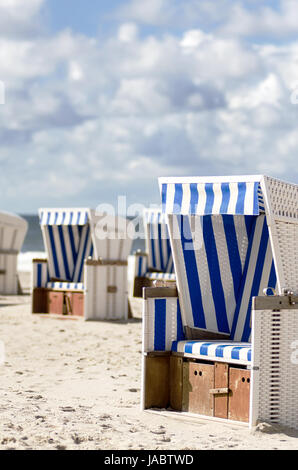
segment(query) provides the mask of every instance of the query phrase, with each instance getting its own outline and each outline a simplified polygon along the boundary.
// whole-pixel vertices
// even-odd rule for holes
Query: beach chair
[[[1,211],[0,216],[0,294],[5,295],[15,295],[21,292],[21,288],[17,271],[17,263],[18,255],[23,245],[28,228],[28,224],[26,220],[19,216]]]
[[[130,269],[133,274],[133,285],[131,294],[135,297],[142,297],[142,291],[143,287],[149,287],[157,283],[161,285],[170,285],[175,283],[176,279],[174,271],[174,266],[168,231],[166,221],[166,215],[162,213],[161,209],[145,209],[143,215],[144,232],[146,248],[145,253],[139,250],[131,257],[130,262],[132,266]]]
[[[265,176],[233,176],[229,177],[184,178],[160,178],[163,212],[168,215],[168,224],[177,280],[177,288],[144,288],[143,362],[142,409],[163,409],[197,415],[248,423],[251,427],[262,421],[298,428],[298,406],[296,397],[298,381],[298,298],[293,294],[298,287],[298,186]]]
[[[130,252],[132,241],[127,235],[127,223],[126,219],[105,214],[100,215],[89,209],[40,209],[39,214],[42,233],[47,256],[46,260],[39,259],[33,260],[33,282],[32,309],[33,313],[47,313],[82,316],[87,320],[126,320],[128,315],[127,258]]]

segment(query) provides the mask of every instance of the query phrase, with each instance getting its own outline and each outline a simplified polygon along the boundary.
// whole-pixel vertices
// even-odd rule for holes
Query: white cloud
[[[136,40],[138,35],[138,28],[136,24],[134,23],[124,23],[119,27],[118,32],[118,39],[123,42],[128,42],[128,43]]]
[[[19,210],[31,210],[42,204],[95,205],[100,202],[114,201],[116,195],[130,193],[133,200],[158,202],[157,177],[162,175],[248,173],[264,172],[282,177],[298,178],[295,164],[298,144],[296,128],[298,107],[291,104],[290,96],[297,81],[298,42],[258,45],[238,39],[238,29],[235,36],[229,32],[232,19],[225,14],[231,5],[230,0],[224,0],[227,10],[219,9],[220,21],[226,23],[222,33],[191,27],[178,34],[144,35],[140,25],[142,10],[137,8],[137,3],[127,3],[135,15],[130,17],[127,9],[127,22],[120,24],[115,34],[103,39],[89,38],[66,30],[58,34],[0,38],[0,79],[4,80],[7,89],[5,105],[0,107],[0,162],[1,170],[0,183],[7,202]],[[168,1],[146,2],[147,15],[151,22],[157,21]],[[204,20],[217,18],[215,5],[203,1],[193,3],[202,13]],[[33,24],[42,2],[35,1],[27,12],[28,21]],[[172,17],[178,12],[174,1],[166,14]],[[242,20],[247,32],[253,33],[248,20]]]

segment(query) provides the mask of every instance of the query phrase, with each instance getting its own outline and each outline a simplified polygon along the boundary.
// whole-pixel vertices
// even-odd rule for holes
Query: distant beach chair
[[[298,186],[265,176],[233,176],[201,178],[160,178],[163,211],[168,215],[168,224],[177,280],[177,288],[146,288],[144,292],[143,365],[142,409],[168,409],[217,418],[248,422],[251,427],[262,421],[298,428],[297,388],[298,384],[298,297],[294,294],[298,289]]]
[[[18,255],[23,245],[28,228],[28,224],[26,220],[17,215],[4,212],[0,212],[0,294],[5,295],[15,295],[21,292],[21,288],[17,270],[17,263]]]
[[[173,285],[176,280],[173,259],[166,220],[166,214],[162,213],[161,209],[145,209],[143,215],[143,219],[146,248],[146,252],[137,251],[134,255],[130,257],[130,262],[132,266],[130,269],[133,273],[133,280],[132,295],[135,297],[142,297],[142,291],[143,287],[149,287],[155,284],[164,285]]]
[[[40,221],[47,258],[46,260],[33,260],[33,300],[32,309],[33,313],[51,313],[83,316],[87,320],[126,320],[128,316],[127,259],[131,249],[132,242],[127,235],[127,223],[126,219],[105,214],[99,215],[94,210],[81,208],[82,209],[43,209],[39,211]]]

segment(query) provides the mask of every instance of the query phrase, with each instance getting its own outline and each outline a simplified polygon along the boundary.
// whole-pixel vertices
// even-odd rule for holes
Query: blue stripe
[[[68,226],[68,230],[69,234],[71,248],[73,261],[73,265],[75,268],[75,266],[77,259],[77,253],[75,245],[74,235],[73,232],[73,228],[72,226]],[[73,280],[74,272],[74,268],[70,278],[72,280]]]
[[[197,184],[191,183],[190,186],[190,192],[191,196],[190,201],[190,214],[196,214],[199,197],[198,189]]]
[[[225,299],[220,272],[220,268],[217,251],[212,222],[212,216],[208,215],[203,217],[203,235],[209,271],[210,276],[211,288],[215,309],[217,324],[219,332],[228,333],[230,332],[226,309]]]
[[[150,227],[150,238],[151,246],[152,264],[151,268],[157,267],[156,264],[155,246],[154,232],[153,228],[153,224],[151,224]]]
[[[144,257],[140,256],[138,262],[138,276],[141,276],[142,274],[142,262],[143,258]]]
[[[177,216],[177,219],[180,227],[181,243],[183,253],[186,272],[188,282],[188,286],[190,298],[192,309],[193,318],[195,327],[206,328],[205,316],[202,301],[202,297],[200,288],[199,273],[198,275],[195,253],[192,245],[192,249],[188,246],[193,243],[191,236],[191,231],[190,229],[188,216]],[[180,218],[180,224],[178,218],[178,217]]]
[[[171,351],[176,352],[177,352],[178,346],[178,342],[180,341],[173,341],[172,344]]]
[[[263,198],[262,190],[261,189],[259,181],[254,184],[254,199],[253,214],[255,215],[259,215],[260,209],[264,210],[264,208],[261,208],[259,204],[259,198],[258,194],[260,190],[260,192]]]
[[[221,185],[222,197],[222,201],[220,209],[220,213],[223,214],[227,214],[230,200],[230,187],[229,183],[222,183]]]
[[[39,262],[39,264],[37,264],[37,287],[42,287],[42,266]]]
[[[246,192],[246,183],[242,182],[239,182],[238,185],[238,196],[236,206],[236,214],[243,215],[244,213],[244,207]]]
[[[200,355],[208,356],[208,352],[209,346],[213,345],[211,344],[213,343],[203,343],[200,347]]]
[[[59,267],[56,250],[55,242],[53,232],[53,228],[52,226],[48,226],[48,231],[50,239],[51,249],[52,253],[52,257],[54,265],[55,277],[60,277],[60,272]]]
[[[209,183],[205,184],[206,199],[205,212],[206,215],[212,214],[214,202],[214,196],[213,185],[212,183]]]
[[[62,226],[58,226],[58,230],[60,239],[62,255],[64,264],[66,279],[69,280],[70,280],[71,276],[69,269],[68,261],[67,259],[65,243],[64,238],[63,228]]]
[[[165,269],[164,259],[163,255],[162,238],[161,228],[161,224],[159,222],[157,229],[158,227],[158,244],[159,248],[160,262],[160,269],[163,270]]]
[[[234,292],[235,300],[237,296],[241,280],[242,272],[242,265],[239,250],[237,237],[235,225],[235,221],[234,216],[224,215],[222,217],[225,234],[226,241],[228,252],[231,271],[233,280]]]
[[[179,214],[181,210],[182,201],[183,197],[183,191],[182,184],[175,184],[175,189],[174,202],[173,213],[175,214]]]
[[[220,345],[216,348],[215,352],[215,356],[219,358],[223,358],[224,356],[224,349],[230,345]]]
[[[166,299],[155,299],[155,323],[154,346],[154,351],[165,351],[166,325]]]
[[[162,212],[165,213],[166,211],[167,192],[167,186],[168,188],[167,184],[162,184],[161,196],[162,202]]]
[[[273,259],[272,264],[269,279],[268,283],[268,287],[271,287],[276,288],[277,280],[275,265],[274,261]],[[272,294],[273,296],[273,293]]]
[[[231,359],[239,360],[240,356],[240,352],[243,348],[244,347],[234,347],[231,352]]]
[[[90,228],[88,225],[87,230],[86,236],[85,238],[83,251],[82,256],[80,262],[80,267],[78,277],[76,280],[77,282],[81,282],[82,278],[83,269],[84,263],[86,257],[87,245],[89,240]]]
[[[189,341],[185,344],[184,348],[184,352],[190,354],[192,354],[193,347],[193,343],[194,345],[195,341]]]

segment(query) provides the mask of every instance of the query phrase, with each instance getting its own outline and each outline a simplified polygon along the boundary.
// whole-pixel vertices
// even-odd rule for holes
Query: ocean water
[[[45,250],[43,242],[39,219],[38,215],[28,215],[20,214],[23,218],[27,220],[28,224],[28,231],[20,254],[18,258],[18,267],[19,271],[24,271],[29,272],[32,268],[32,259],[36,258],[45,257]],[[144,250],[145,248],[145,240],[138,238],[133,243],[131,252],[134,253],[137,249]]]

